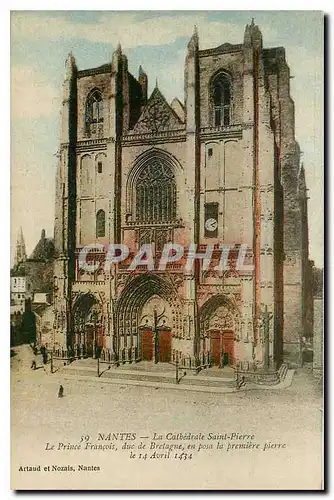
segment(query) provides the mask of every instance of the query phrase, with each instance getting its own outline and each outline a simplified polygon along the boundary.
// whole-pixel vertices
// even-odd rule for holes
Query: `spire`
[[[73,75],[76,69],[76,61],[71,51],[68,55],[68,56],[65,63],[65,79],[70,79]]]
[[[262,34],[258,26],[258,25],[255,24],[254,19],[253,17],[251,23],[250,27],[250,31],[252,39],[253,44],[262,48]]]
[[[301,165],[299,172],[298,179],[298,186],[300,195],[306,195],[307,188],[306,185],[305,172],[304,165],[302,162]]]
[[[304,165],[302,162],[301,165],[299,173],[299,177],[300,181],[305,182],[305,172]]]
[[[147,78],[147,76],[141,65],[140,64],[138,72],[139,78],[144,77],[142,76],[146,76]]]
[[[119,64],[122,60],[122,51],[120,43],[118,42],[116,49],[113,53],[112,56],[112,67],[114,72],[117,73],[119,70]]]
[[[141,65],[139,66],[138,77],[138,81],[142,89],[142,104],[145,104],[147,100],[147,95],[148,79],[147,75],[144,71]]]
[[[18,234],[14,263],[16,265],[26,261],[26,253],[25,242],[24,240],[22,227],[22,225]]]
[[[195,24],[193,34],[188,44],[188,51],[191,52],[198,50],[199,41],[197,27]]]
[[[247,24],[245,28],[244,37],[244,44],[250,46],[251,44],[251,29],[250,25]]]
[[[198,30],[196,25],[194,25],[194,30],[193,35],[194,39],[196,39],[198,43]]]
[[[253,44],[262,47],[262,34],[259,28],[255,23],[253,17],[250,25],[247,24],[245,28],[244,39],[244,43],[245,45],[249,45]]]

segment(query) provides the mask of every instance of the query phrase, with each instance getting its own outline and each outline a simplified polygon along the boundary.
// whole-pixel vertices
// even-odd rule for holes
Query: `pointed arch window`
[[[85,110],[85,117],[86,131],[89,133],[95,133],[100,130],[103,123],[103,97],[101,91],[97,89],[93,89],[90,93],[87,98]]]
[[[219,73],[214,79],[212,83],[212,98],[214,111],[213,116],[214,122],[214,126],[226,126],[230,124],[231,118],[231,85],[230,78],[224,73]]]
[[[100,210],[97,212],[96,219],[96,237],[104,237],[105,235],[105,214],[104,210]]]
[[[146,165],[140,174],[136,184],[136,217],[137,221],[153,223],[172,221],[176,219],[176,184],[175,177],[169,166],[156,159]]]

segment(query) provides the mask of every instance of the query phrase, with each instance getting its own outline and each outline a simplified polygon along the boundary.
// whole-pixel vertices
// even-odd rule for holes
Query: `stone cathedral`
[[[241,373],[274,378],[283,363],[294,365],[300,362],[301,338],[306,327],[308,292],[305,285],[308,262],[307,199],[304,169],[300,162],[300,150],[295,138],[294,121],[294,103],[290,96],[290,72],[283,47],[264,49],[260,29],[253,22],[245,28],[243,44],[227,44],[201,51],[196,29],[186,48],[184,71],[184,102],[176,98],[169,104],[157,86],[148,97],[148,77],[140,66],[137,78],[129,72],[127,58],[118,45],[110,63],[95,68],[78,70],[72,53],[67,58],[63,88],[61,141],[56,183],[55,243],[57,255],[54,270],[54,349],[66,356],[98,356],[109,362],[132,363],[145,360],[174,363],[196,370],[212,366],[230,365]],[[187,248],[191,242],[196,244],[198,253],[213,245],[212,265],[204,271],[199,260],[187,271],[182,260],[167,265],[166,269],[149,271],[144,264],[131,271],[128,264],[144,243],[154,243],[154,258],[159,259],[164,243],[177,243]],[[112,243],[124,243],[130,250],[128,259],[105,269],[105,248]],[[97,244],[88,255],[92,262],[102,263],[89,272],[78,265],[78,257],[82,247]],[[226,269],[216,269],[221,255],[220,243],[231,245]],[[245,261],[254,264],[238,269],[236,262],[241,246],[247,246]]]

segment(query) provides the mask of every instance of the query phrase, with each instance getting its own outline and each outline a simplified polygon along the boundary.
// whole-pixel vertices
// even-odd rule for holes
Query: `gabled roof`
[[[151,95],[135,126],[131,131],[131,133],[157,133],[162,131],[184,129],[184,124],[176,113],[168,103],[163,95],[160,91],[157,86],[156,86]]]
[[[55,254],[55,249],[54,242],[53,238],[41,238],[37,244],[31,255],[29,259],[32,260],[41,260],[46,261],[54,258]]]

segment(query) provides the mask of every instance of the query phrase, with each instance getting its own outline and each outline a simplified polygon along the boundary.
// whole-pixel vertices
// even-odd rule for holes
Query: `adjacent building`
[[[11,271],[11,316],[12,342],[17,344],[25,341],[36,342],[36,325],[35,310],[43,303],[43,308],[50,307],[53,311],[52,303],[53,281],[53,272],[55,253],[53,238],[47,238],[44,229],[41,232],[41,236],[34,249],[31,255],[27,258],[23,235],[21,227],[15,253],[14,265]]]
[[[319,378],[323,376],[324,364],[324,314],[323,291],[323,269],[318,268],[314,268],[313,275],[314,287],[313,310],[313,350],[313,372],[315,376]]]
[[[23,314],[25,309],[26,287],[26,276],[12,276],[10,280],[11,282],[11,301],[10,305],[11,309],[11,314],[18,313]]]

